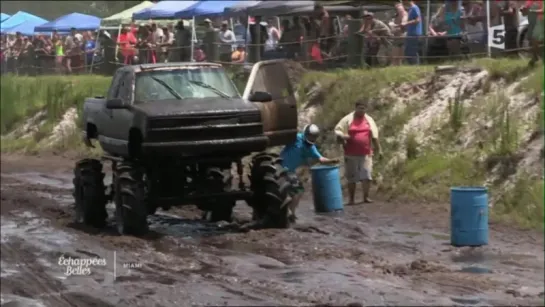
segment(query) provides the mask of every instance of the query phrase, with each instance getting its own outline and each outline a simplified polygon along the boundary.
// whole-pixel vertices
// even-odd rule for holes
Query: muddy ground
[[[1,209],[1,306],[147,306],[238,305],[390,305],[544,305],[544,263],[543,232],[511,229],[504,225],[491,225],[490,245],[478,248],[454,248],[449,245],[449,222],[447,205],[400,204],[377,203],[346,208],[343,214],[332,216],[318,215],[313,212],[310,199],[301,204],[298,225],[288,230],[264,230],[242,233],[221,224],[207,224],[198,220],[200,212],[191,206],[159,213],[149,218],[152,231],[147,238],[118,237],[111,227],[102,231],[80,227],[72,223],[71,170],[74,161],[66,157],[19,158],[4,156],[2,160]],[[66,276],[67,267],[59,264],[60,256],[85,259],[94,258],[106,259],[102,265],[89,266],[89,275]],[[238,219],[248,219],[251,213],[245,203],[235,208]]]

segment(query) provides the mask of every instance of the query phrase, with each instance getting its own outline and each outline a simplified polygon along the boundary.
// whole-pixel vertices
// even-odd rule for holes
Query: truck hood
[[[245,113],[259,110],[255,105],[240,98],[217,98],[191,98],[180,100],[173,99],[171,100],[162,100],[137,103],[133,105],[133,109],[144,114],[148,117],[160,117],[182,115],[213,114],[217,113],[228,114],[232,114]]]

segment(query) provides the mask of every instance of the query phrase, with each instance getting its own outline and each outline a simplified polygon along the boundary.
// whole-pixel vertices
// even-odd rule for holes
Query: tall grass
[[[28,77],[11,76],[9,75],[0,77],[0,133],[3,135],[13,129],[15,124],[23,119],[43,110],[47,112],[47,121],[54,121],[60,119],[66,110],[71,107],[81,107],[85,98],[105,94],[110,84],[111,77],[89,75],[79,76],[50,76]]]

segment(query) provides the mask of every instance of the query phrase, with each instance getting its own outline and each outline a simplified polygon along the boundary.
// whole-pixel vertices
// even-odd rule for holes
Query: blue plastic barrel
[[[458,246],[478,246],[487,245],[489,236],[488,227],[488,192],[486,187],[452,187],[451,192],[451,245]]]
[[[343,210],[343,203],[342,190],[339,172],[339,166],[326,166],[320,165],[320,166],[311,167],[313,196],[315,211],[321,213],[325,213],[339,211]]]

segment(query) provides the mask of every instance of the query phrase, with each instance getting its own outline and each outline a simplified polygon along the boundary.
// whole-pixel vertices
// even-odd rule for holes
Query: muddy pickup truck
[[[279,156],[265,152],[266,148],[288,144],[295,140],[297,131],[297,111],[293,88],[288,77],[282,60],[257,62],[252,68],[246,88],[241,96],[221,65],[209,63],[171,63],[125,66],[116,71],[106,97],[86,98],[83,111],[84,141],[90,147],[96,139],[105,153],[102,160],[86,159],[77,162],[75,167],[74,190],[77,221],[96,227],[104,227],[107,216],[105,206],[110,200],[116,204],[115,218],[120,234],[142,235],[147,231],[147,215],[154,213],[157,208],[168,209],[172,206],[194,204],[204,211],[203,217],[213,221],[230,220],[235,201],[244,200],[254,209],[254,219],[268,218],[277,227],[286,227],[290,225],[285,206],[288,181]],[[104,181],[103,162],[110,162],[113,175],[108,190]],[[253,154],[248,174],[244,174],[243,158]],[[250,186],[246,187],[244,175],[249,175]],[[234,187],[234,176],[238,185]]]

